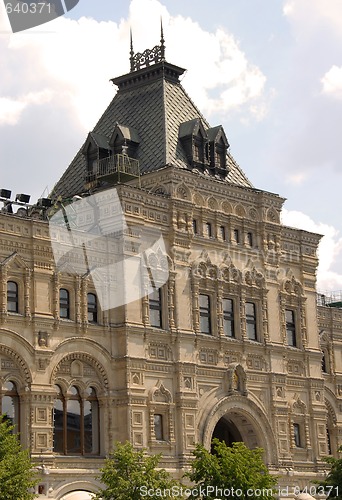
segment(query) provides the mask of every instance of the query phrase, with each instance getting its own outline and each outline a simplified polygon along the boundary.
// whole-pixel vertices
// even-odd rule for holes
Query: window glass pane
[[[234,321],[233,304],[233,300],[231,299],[223,299],[223,324],[224,334],[229,337],[233,337],[235,336],[234,331]]]
[[[152,293],[149,296],[149,304],[150,322],[151,326],[156,327],[162,327],[162,313],[161,294],[161,290],[159,289],[154,289]]]
[[[95,454],[99,453],[99,433],[98,408],[98,404],[97,400],[89,400],[84,402],[84,452],[87,454]]]
[[[293,424],[294,438],[295,443],[296,447],[301,447],[300,429],[299,424]]]
[[[164,439],[163,434],[163,422],[162,415],[158,414],[155,414],[154,417],[154,422],[155,438],[158,440],[162,440]]]
[[[13,425],[16,423],[15,420],[15,402],[13,397],[11,396],[3,396],[2,399],[2,414],[5,415],[6,419],[10,421],[11,425]]]
[[[61,399],[57,399],[54,404],[53,415],[54,426],[53,447],[54,452],[59,453],[64,453],[64,438],[63,427],[64,429],[63,422],[63,402]]]
[[[3,384],[3,390],[16,393],[17,391],[15,384],[11,381],[8,381]]]
[[[73,399],[67,401],[67,452],[70,454],[81,454],[81,410],[80,401]]]
[[[286,325],[287,341],[290,346],[296,347],[297,342],[296,341],[296,337],[295,318],[294,311],[290,310],[285,310]]]
[[[255,305],[254,303],[246,302],[245,306],[246,310],[246,334],[248,339],[252,340],[256,340],[257,338],[256,322]]]
[[[5,418],[10,421],[10,424],[16,426],[15,431],[18,431],[19,419],[19,398],[16,386],[12,381],[8,381],[3,384],[3,391],[6,391],[2,397],[2,402],[1,400],[2,406],[1,411]]]
[[[69,301],[69,292],[65,289],[60,289],[60,317],[68,319],[69,317],[69,310],[70,306]]]
[[[194,219],[192,224],[193,226],[193,230],[194,234],[197,234],[198,232],[197,220]]]
[[[10,281],[7,284],[7,308],[8,312],[12,312],[17,313],[18,311],[18,287],[17,283]]]
[[[88,293],[90,294],[87,295],[88,313],[88,321],[96,323],[97,321],[97,299],[95,294]]]
[[[200,323],[200,330],[202,333],[211,334],[211,328],[210,307],[210,300],[209,296],[200,294],[202,295],[199,295],[199,301]]]
[[[326,356],[325,352],[322,352],[322,370],[324,373],[328,373],[326,358]]]

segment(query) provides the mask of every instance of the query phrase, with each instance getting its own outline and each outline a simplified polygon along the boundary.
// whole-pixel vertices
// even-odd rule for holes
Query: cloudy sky
[[[231,146],[231,152],[256,187],[277,193],[287,198],[283,216],[284,223],[325,235],[320,246],[321,262],[318,275],[319,290],[342,290],[342,222],[341,211],[342,163],[341,159],[342,103],[342,0],[199,0],[79,0],[78,4],[69,14],[34,29],[12,34],[3,3],[0,8],[0,187],[30,193],[33,201],[50,191],[69,163],[115,93],[109,79],[129,71],[129,28],[132,26],[135,52],[159,44],[159,20],[162,15],[166,42],[166,57],[168,61],[188,69],[181,83],[212,125],[223,124]]]

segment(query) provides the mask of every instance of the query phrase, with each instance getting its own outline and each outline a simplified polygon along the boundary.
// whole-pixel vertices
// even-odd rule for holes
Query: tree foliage
[[[193,499],[198,498],[198,493],[208,500],[231,497],[239,498],[239,500],[259,500],[263,498],[272,499],[274,492],[274,488],[277,482],[277,478],[269,473],[262,459],[263,450],[259,448],[251,450],[244,445],[244,443],[238,442],[229,447],[224,443],[215,438],[212,443],[213,445],[213,454],[206,450],[203,445],[197,445],[194,454],[195,458],[191,465],[191,471],[185,475],[194,483],[193,494],[188,498]]]
[[[17,435],[13,434],[13,426],[1,416],[0,418],[0,496],[1,500],[30,500],[35,498],[35,494],[29,492],[35,485],[37,481],[34,477],[33,465],[27,450],[23,450],[21,446]]]
[[[96,499],[125,500],[139,500],[143,497],[153,500],[172,497],[171,491],[172,487],[179,487],[179,483],[171,477],[169,473],[163,469],[157,469],[161,455],[147,456],[145,450],[135,451],[130,443],[127,442],[123,444],[119,443],[115,443],[115,450],[111,456],[106,460],[105,465],[101,470],[100,480],[106,487],[100,490],[95,497]],[[171,494],[162,495],[169,490]]]
[[[342,458],[336,458],[329,456],[324,458],[324,461],[330,465],[330,470],[324,481],[317,482],[319,485],[324,487],[325,490],[328,495],[329,500],[342,500]],[[342,446],[339,450],[339,452],[342,452]]]

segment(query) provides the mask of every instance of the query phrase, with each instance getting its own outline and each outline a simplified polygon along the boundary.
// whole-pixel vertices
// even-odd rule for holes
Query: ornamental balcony
[[[87,188],[93,187],[104,181],[113,184],[124,183],[135,178],[141,179],[140,178],[139,160],[130,157],[126,154],[116,154],[99,160],[93,163],[93,169],[91,172],[87,171],[85,180]]]

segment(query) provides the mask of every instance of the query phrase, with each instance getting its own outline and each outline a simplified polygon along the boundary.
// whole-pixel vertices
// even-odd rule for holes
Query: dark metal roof
[[[180,168],[189,168],[186,156],[179,139],[179,128],[182,124],[200,119],[206,129],[211,127],[194,104],[178,81],[165,76],[165,68],[174,67],[165,62],[156,64],[142,70],[134,72],[126,76],[131,78],[139,76],[135,84],[130,80],[128,87],[121,87],[93,130],[93,137],[102,143],[106,139],[111,137],[115,128],[119,124],[137,132],[140,142],[138,154],[141,173],[158,170],[168,164],[172,164]],[[67,197],[80,192],[84,189],[84,178],[86,170],[86,160],[81,149],[55,187],[51,195]],[[247,187],[253,186],[232,157],[228,155],[228,162],[229,173],[224,181]],[[154,70],[162,64],[162,69],[159,73]],[[124,82],[124,77],[119,77],[116,81]]]

